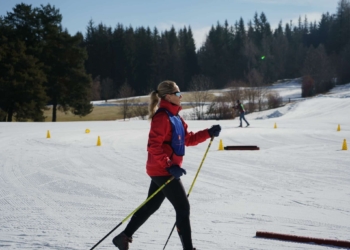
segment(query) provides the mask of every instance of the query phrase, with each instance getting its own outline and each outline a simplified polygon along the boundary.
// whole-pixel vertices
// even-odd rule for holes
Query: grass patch
[[[122,119],[124,118],[122,113],[123,109],[122,107],[118,106],[94,106],[93,111],[89,114],[87,116],[81,117],[74,115],[70,112],[65,113],[60,111],[57,111],[57,122],[81,121],[106,121]],[[52,120],[52,109],[50,108],[49,110],[45,110],[44,113],[45,118],[45,122],[51,122]],[[189,106],[185,105],[181,107],[184,109],[192,108]]]
[[[81,117],[74,115],[70,112],[64,113],[66,112],[57,111],[57,122],[78,121],[105,121],[121,119],[123,118],[122,111],[122,107],[116,106],[94,106],[93,111],[89,114],[87,116]],[[50,110],[45,110],[44,113],[45,118],[45,122],[51,122],[52,120],[52,108],[48,109]]]

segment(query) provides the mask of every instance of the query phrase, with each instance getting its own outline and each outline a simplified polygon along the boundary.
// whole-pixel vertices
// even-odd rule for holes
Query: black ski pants
[[[175,210],[176,214],[176,224],[177,230],[181,240],[184,250],[193,249],[191,234],[190,215],[190,207],[186,192],[180,179],[174,179],[169,183],[159,192],[150,200],[133,215],[124,232],[128,237],[132,237],[132,236],[138,229],[154,212],[158,210],[165,198],[167,198],[173,206]],[[148,197],[151,195],[171,177],[169,176],[158,176],[154,177],[151,177],[151,183],[149,188]]]

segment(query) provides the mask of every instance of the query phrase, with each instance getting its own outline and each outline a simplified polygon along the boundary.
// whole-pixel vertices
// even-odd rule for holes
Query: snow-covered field
[[[220,123],[223,129],[220,137],[214,140],[190,196],[192,226],[194,246],[200,250],[262,249],[266,250],[295,249],[334,249],[334,247],[255,238],[256,230],[311,237],[350,241],[350,84],[333,89],[329,95],[320,96],[292,103],[283,108],[250,114],[246,116],[252,127],[247,128],[237,128],[239,120],[215,121],[187,121],[191,130],[197,131]],[[141,120],[126,121],[54,123],[0,123],[0,249],[65,249],[78,250],[89,249],[103,237],[145,200],[150,180],[145,173],[146,147],[150,122]],[[169,202],[165,201],[161,208],[135,233],[130,250],[153,250],[162,249],[174,222],[174,211]],[[187,148],[184,164],[187,174],[182,179],[188,191],[210,140],[197,146]],[[260,151],[218,151],[220,138],[224,145],[258,145]],[[113,236],[123,230],[125,223],[95,249],[115,249],[111,242]],[[175,231],[166,248],[170,250],[181,249],[178,237]],[[291,93],[295,96],[295,89],[279,88],[280,93]],[[349,151],[341,150],[344,139],[348,142]],[[101,139],[102,146],[96,147],[98,135]],[[46,138],[47,129],[51,134],[51,139]],[[339,123],[342,131],[336,131]],[[84,129],[91,129],[87,135]]]

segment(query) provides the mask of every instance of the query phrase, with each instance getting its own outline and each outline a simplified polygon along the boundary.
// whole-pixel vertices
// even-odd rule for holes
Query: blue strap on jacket
[[[166,109],[164,108],[160,108],[156,111],[155,115],[159,112],[164,111],[166,112],[169,118],[172,128],[172,137],[171,142],[164,142],[170,144],[173,151],[177,156],[181,156],[185,155],[185,133],[183,124],[179,115],[174,115]]]

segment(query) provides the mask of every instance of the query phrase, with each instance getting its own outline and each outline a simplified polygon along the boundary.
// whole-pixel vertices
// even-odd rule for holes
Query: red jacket
[[[172,153],[173,151],[170,144],[165,144],[163,143],[171,141],[172,135],[172,127],[167,112],[158,112],[152,119],[147,148],[148,153],[148,157],[146,165],[146,171],[149,176],[170,176],[166,169],[168,167],[174,164],[181,166],[183,160],[183,156],[178,156]],[[208,139],[210,136],[207,129],[195,133],[191,132],[188,132],[188,126],[181,117],[182,122],[184,126],[185,134],[185,146],[194,146]],[[180,106],[174,105],[167,101],[161,100],[159,108],[164,108],[168,110],[172,114],[176,115],[180,112],[181,108]]]

